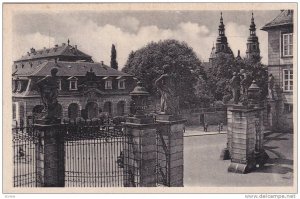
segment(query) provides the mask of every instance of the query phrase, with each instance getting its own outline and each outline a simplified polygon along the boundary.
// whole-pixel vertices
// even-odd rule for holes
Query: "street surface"
[[[270,158],[265,166],[247,174],[239,174],[226,172],[231,160],[220,160],[220,154],[222,150],[226,145],[226,134],[215,132],[209,132],[205,135],[202,129],[198,131],[198,135],[196,132],[195,127],[191,128],[187,127],[184,139],[184,187],[195,186],[207,187],[212,186],[243,186],[292,186],[293,180],[293,163],[292,154],[293,142],[292,140],[293,134],[285,133],[272,133],[265,138],[265,149]]]

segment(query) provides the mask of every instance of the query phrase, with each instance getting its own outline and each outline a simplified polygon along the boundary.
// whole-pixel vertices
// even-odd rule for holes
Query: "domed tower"
[[[233,53],[232,51],[228,45],[227,38],[225,35],[225,26],[223,22],[222,12],[221,11],[220,23],[218,31],[219,29],[219,35],[216,42],[216,54],[220,53],[221,51],[222,53],[231,54],[233,57]]]
[[[253,12],[252,14],[251,22],[250,26],[249,31],[250,29],[250,35],[247,40],[247,44],[246,57],[247,59],[251,59],[255,57],[260,57],[260,50],[259,46],[258,37],[256,35],[256,26],[254,21]]]

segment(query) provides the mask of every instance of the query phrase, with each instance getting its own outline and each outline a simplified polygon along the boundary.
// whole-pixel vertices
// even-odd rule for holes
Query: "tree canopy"
[[[158,91],[154,84],[155,80],[163,74],[163,65],[169,65],[171,69],[171,74],[178,82],[177,91],[179,95],[180,106],[182,107],[191,103],[195,100],[195,86],[199,74],[206,76],[204,72],[200,62],[192,48],[188,46],[185,42],[180,42],[176,40],[163,40],[165,41],[153,42],[149,43],[144,47],[134,52],[132,51],[129,55],[127,62],[125,66],[122,70],[125,72],[133,75],[143,82],[146,88],[151,94],[155,96],[159,96]]]
[[[226,102],[232,98],[231,88],[229,82],[232,77],[234,72],[241,75],[240,73],[241,69],[249,75],[248,86],[250,86],[253,79],[255,80],[257,84],[260,88],[260,97],[262,101],[267,95],[267,85],[268,77],[267,70],[265,66],[261,64],[261,58],[257,57],[250,59],[236,59],[232,56],[221,53],[213,60],[211,67],[207,73],[207,83],[210,90],[210,93],[213,97],[214,101],[221,100]]]

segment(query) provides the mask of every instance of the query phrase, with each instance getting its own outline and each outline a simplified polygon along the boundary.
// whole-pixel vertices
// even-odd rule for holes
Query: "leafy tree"
[[[253,79],[255,79],[256,83],[260,88],[260,97],[262,101],[267,95],[267,87],[268,75],[267,70],[265,66],[261,64],[261,57],[257,56],[250,59],[236,59],[232,56],[227,54],[220,53],[212,62],[212,66],[209,70],[207,74],[207,80],[210,90],[210,92],[214,99],[214,101],[222,100],[227,103],[232,97],[231,88],[229,82],[232,77],[234,72],[241,75],[240,73],[241,69],[250,76],[248,86],[250,86]]]
[[[133,75],[143,82],[147,90],[153,95],[157,97],[160,95],[157,89],[154,84],[155,80],[163,74],[163,66],[168,64],[171,68],[171,75],[177,80],[178,84],[177,91],[179,95],[180,106],[183,107],[189,106],[195,99],[195,89],[194,87],[197,81],[197,75],[194,71],[198,70],[198,73],[205,75],[200,61],[197,57],[192,48],[187,45],[186,43],[175,40],[163,40],[165,41],[153,42],[149,43],[144,47],[134,52],[131,52],[128,58],[127,62],[122,70],[125,72]]]
[[[225,95],[226,96],[231,95],[231,91],[230,87],[229,82],[232,77],[233,72],[238,72],[240,68],[238,63],[236,62],[240,62],[241,61],[235,59],[232,55],[225,54],[223,53],[219,53],[217,57],[212,61],[211,66],[207,74],[209,89],[210,87],[210,92],[214,99],[214,101],[222,101]]]
[[[110,65],[111,63],[111,68],[113,68],[117,70],[118,70],[118,63],[116,59],[117,58],[117,54],[116,49],[114,44],[112,44],[111,53],[111,60]]]

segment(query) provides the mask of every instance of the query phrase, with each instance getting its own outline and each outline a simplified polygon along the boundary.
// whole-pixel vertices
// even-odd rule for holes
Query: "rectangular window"
[[[284,71],[283,69],[283,90],[286,91],[293,91],[293,70],[289,70],[285,69]]]
[[[118,88],[121,89],[125,89],[125,80],[123,79],[124,80],[119,80],[118,83]]]
[[[15,121],[16,117],[16,105],[17,104],[13,103],[13,118]]]
[[[292,113],[293,111],[293,104],[289,104],[285,103],[284,106],[284,113]]]
[[[58,80],[58,90],[61,90],[61,80]]]
[[[70,81],[70,90],[77,90],[77,81]]]
[[[105,89],[112,89],[112,81],[110,80],[106,80],[105,83]]]
[[[282,51],[282,55],[285,56],[292,56],[293,54],[293,34],[291,33],[287,34],[283,34],[282,37],[283,42],[282,43],[283,46]]]

